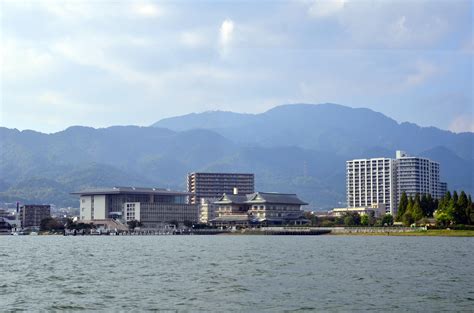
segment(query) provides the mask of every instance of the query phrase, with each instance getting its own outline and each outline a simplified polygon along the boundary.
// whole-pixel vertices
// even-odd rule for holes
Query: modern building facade
[[[414,197],[417,193],[422,194],[429,194],[433,197],[439,199],[444,195],[447,189],[447,184],[440,182],[440,164],[425,158],[409,156],[405,151],[396,151],[396,159],[384,158],[359,159],[351,160],[346,162],[346,174],[347,208],[368,207],[380,204],[384,204],[387,212],[395,216],[397,212],[398,202],[403,192],[410,196]]]
[[[295,224],[303,224],[309,222],[304,217],[301,206],[308,204],[301,200],[294,194],[256,192],[251,194],[225,194],[221,196],[219,200],[214,203],[218,205],[217,217],[211,221],[212,224],[220,226],[238,225],[243,226],[247,226],[251,224],[278,225]]]
[[[397,151],[395,163],[396,169],[397,201],[399,199],[404,191],[409,196],[413,197],[417,194],[430,194],[433,198],[440,199],[444,194],[443,190],[445,185],[440,183],[440,167],[439,163],[430,160],[426,158],[409,156],[405,151]]]
[[[124,218],[125,222],[136,220],[142,223],[143,227],[148,228],[159,228],[172,223],[184,224],[187,222],[193,223],[198,223],[198,211],[196,205],[186,204],[176,204],[150,203],[128,202],[124,204]]]
[[[392,159],[388,158],[372,158],[370,159],[359,159],[351,160],[346,162],[346,176],[347,206],[351,208],[362,207],[370,207],[373,205],[384,204],[388,212],[394,215],[396,199],[396,191],[394,181],[394,163]]]
[[[154,225],[158,223],[165,223],[176,220],[181,221],[185,220],[180,217],[185,216],[193,222],[197,222],[198,210],[197,206],[188,204],[189,193],[185,192],[172,191],[159,188],[114,187],[112,188],[101,188],[85,190],[72,193],[80,196],[80,220],[86,221],[103,220],[114,218],[124,221],[136,220],[140,221],[145,225]]]
[[[217,198],[221,197],[224,193],[232,194],[235,187],[238,189],[239,193],[246,194],[253,193],[255,188],[254,178],[254,174],[246,173],[216,173],[194,172],[187,175],[187,191],[192,194],[190,198],[190,204],[199,204],[202,199]]]
[[[21,222],[21,227],[25,228],[28,227],[39,227],[43,219],[51,217],[51,205],[22,205],[19,210],[19,218]]]

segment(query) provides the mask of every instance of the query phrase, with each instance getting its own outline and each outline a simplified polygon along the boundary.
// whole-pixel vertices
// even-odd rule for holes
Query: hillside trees
[[[452,197],[450,192],[447,192],[444,197],[439,200],[438,208],[435,212],[435,217],[438,224],[444,226],[467,224],[472,224],[473,205],[472,200],[470,194],[469,196],[462,190],[459,195],[455,190],[452,195]]]

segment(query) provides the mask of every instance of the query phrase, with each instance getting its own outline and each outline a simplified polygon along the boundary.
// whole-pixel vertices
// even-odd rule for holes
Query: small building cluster
[[[227,227],[239,226],[246,227],[258,225],[270,225],[303,224],[308,222],[304,217],[300,206],[307,205],[294,194],[254,192],[254,174],[230,173],[195,173],[188,174],[187,182],[188,192],[171,191],[166,189],[152,188],[118,187],[90,189],[71,193],[80,197],[80,222],[105,225],[106,221],[110,219],[127,223],[134,221],[139,222],[140,226],[147,229],[160,229],[170,224],[179,225],[186,225],[202,223],[217,226]]]

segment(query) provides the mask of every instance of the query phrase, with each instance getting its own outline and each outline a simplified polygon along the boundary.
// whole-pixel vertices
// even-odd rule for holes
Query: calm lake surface
[[[0,311],[50,311],[59,310],[136,311],[157,310],[175,312],[217,311],[262,312],[344,311],[457,311],[474,312],[474,238],[429,237],[295,236],[150,236],[122,237],[0,236]]]

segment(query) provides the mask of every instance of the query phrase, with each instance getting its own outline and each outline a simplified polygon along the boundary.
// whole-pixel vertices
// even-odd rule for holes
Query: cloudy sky
[[[0,56],[0,125],[11,128],[56,132],[72,125],[103,127],[114,125],[148,125],[162,118],[194,112],[217,110],[257,113],[284,103],[337,103],[353,107],[367,107],[383,113],[401,122],[408,121],[455,131],[474,131],[473,100],[473,5],[470,0],[391,1],[323,0],[267,1],[171,1],[164,2],[104,0],[32,1],[0,0],[1,37]]]

